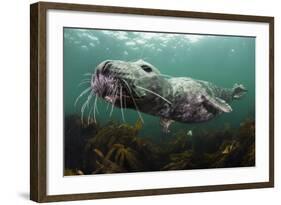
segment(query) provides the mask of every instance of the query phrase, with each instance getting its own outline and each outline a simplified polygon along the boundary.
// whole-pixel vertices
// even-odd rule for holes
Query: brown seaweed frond
[[[189,151],[185,151],[185,152],[175,154],[171,154],[170,157],[170,162],[161,169],[162,170],[178,170],[189,169],[193,167],[192,159],[192,155],[193,153]]]
[[[127,168],[129,170],[136,170],[141,167],[141,163],[140,162],[137,158],[137,152],[132,149],[132,148],[124,146],[123,144],[114,144],[107,154],[105,158],[111,160],[117,164],[121,167]]]

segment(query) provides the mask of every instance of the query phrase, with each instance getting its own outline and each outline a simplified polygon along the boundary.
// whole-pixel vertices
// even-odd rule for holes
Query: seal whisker
[[[96,119],[96,115],[97,103],[97,98],[96,96],[94,103],[94,122],[97,123]]]
[[[84,124],[83,115],[85,105],[86,101],[81,108],[81,120],[82,126]]]
[[[91,82],[91,79],[84,79],[83,81],[82,79],[80,83],[87,82]]]
[[[86,94],[87,92],[91,90],[91,86],[89,86],[89,87],[85,89],[85,90],[81,92],[79,96],[77,97],[75,101],[74,105],[75,107],[80,98]]]
[[[112,103],[112,105],[110,113],[110,117],[111,117],[114,109],[115,101],[116,103],[117,91],[117,85],[116,88],[114,91],[114,97]]]
[[[94,104],[94,105],[92,105],[88,114],[88,124],[89,126],[90,122],[91,115],[93,111],[93,109],[95,105],[95,100],[96,102],[97,98],[99,97],[94,95],[94,91],[91,91],[90,95],[92,95],[90,98],[90,99],[87,105],[89,105],[93,95],[95,97]],[[97,109],[97,113],[99,114],[99,112],[97,108],[97,105],[95,109]],[[96,124],[96,121],[95,122]]]
[[[106,112],[107,110],[108,112],[108,110],[110,103],[107,102]]]
[[[99,116],[100,113],[98,107],[98,102],[99,98],[97,98],[96,101],[97,101],[96,104],[96,111]]]
[[[126,86],[128,89],[131,94],[132,92],[132,91],[127,81],[123,79],[121,79],[126,85]]]
[[[157,75],[161,76],[169,78],[172,78],[173,76],[165,74],[159,74]]]
[[[140,112],[139,113],[139,109],[137,105],[133,96],[132,95],[132,99],[135,106],[137,112],[142,122],[143,124],[144,122],[144,121]],[[130,94],[131,96],[131,93]]]
[[[87,100],[86,100],[82,115],[83,117],[85,109],[89,106],[90,103],[92,98],[94,95],[94,91],[91,91],[87,98]]]
[[[83,84],[87,84],[91,82],[89,79],[88,81],[84,81],[78,84],[78,87],[82,86]]]
[[[125,122],[125,119],[123,109],[122,95],[122,86],[120,86],[120,103],[122,118],[123,122]]]
[[[153,94],[159,97],[165,101],[170,104],[173,104],[171,102],[162,96],[150,90],[137,85],[135,86],[137,87],[151,93],[152,94]]]
[[[127,106],[127,97],[130,97],[126,95],[125,94],[124,103],[124,107],[126,110]]]
[[[87,99],[83,105],[81,109],[81,119],[82,125],[84,122],[83,117],[85,108],[86,108],[89,103],[89,102],[91,99],[93,95],[93,91],[90,91],[92,92],[88,95]]]
[[[144,121],[142,117],[140,112],[139,111],[138,107],[132,94],[131,88],[130,87],[127,81],[123,79],[122,79],[129,91],[129,95],[130,95],[133,102],[135,106],[137,112],[143,124],[144,122]]]
[[[114,86],[109,86],[109,87],[106,93],[107,97],[108,95],[112,95],[112,94],[114,90],[113,91]]]
[[[91,82],[91,78],[84,78],[86,79],[82,79],[81,82]]]
[[[82,81],[87,80],[91,80],[91,77],[86,77],[81,80]]]
[[[93,110],[94,106],[95,105],[92,105],[89,112],[88,117],[88,125],[90,124],[89,121],[90,123],[91,114]],[[95,96],[95,98],[96,98],[96,97]]]

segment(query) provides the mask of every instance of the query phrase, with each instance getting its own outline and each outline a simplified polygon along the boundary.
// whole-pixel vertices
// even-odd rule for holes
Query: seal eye
[[[149,72],[153,71],[152,70],[152,68],[146,65],[141,65],[141,67],[144,71]]]

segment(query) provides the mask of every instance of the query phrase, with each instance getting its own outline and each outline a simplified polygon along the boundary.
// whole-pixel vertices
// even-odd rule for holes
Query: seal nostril
[[[110,61],[106,61],[104,65],[101,70],[102,74],[106,75],[107,74],[109,73],[109,68],[110,68],[112,64],[111,65]]]
[[[106,67],[110,62],[111,61],[106,61],[103,66],[103,69],[106,68]]]
[[[109,75],[110,69],[109,70],[110,66],[110,63],[108,66],[103,68],[102,73],[104,75]]]

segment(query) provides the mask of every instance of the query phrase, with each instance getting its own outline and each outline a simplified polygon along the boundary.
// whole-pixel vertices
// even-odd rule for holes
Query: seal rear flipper
[[[239,84],[235,83],[232,89],[233,90],[233,94],[232,95],[233,99],[240,99],[247,91],[247,89],[241,84]]]
[[[169,129],[170,125],[175,121],[167,118],[160,117],[160,124],[162,127],[162,131],[165,133],[169,133],[170,131]]]
[[[211,108],[216,109],[212,111],[216,111],[228,113],[232,111],[232,109],[230,105],[223,100],[217,97],[211,97],[207,96],[209,97],[204,96],[205,100],[205,106],[206,106],[208,110],[212,112],[211,110],[213,109]]]

